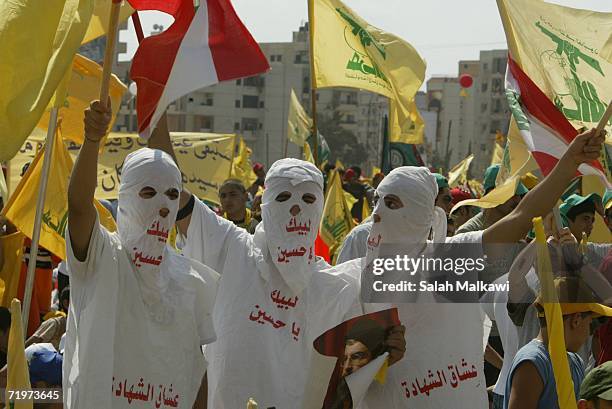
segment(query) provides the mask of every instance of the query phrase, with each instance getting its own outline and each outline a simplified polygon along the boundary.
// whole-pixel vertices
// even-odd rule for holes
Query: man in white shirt
[[[125,409],[159,407],[163,404],[184,409],[192,409],[204,375],[205,363],[200,347],[215,340],[212,318],[217,276],[210,268],[177,254],[167,246],[168,234],[175,221],[181,187],[181,175],[172,158],[163,152],[146,148],[131,153],[124,162],[118,200],[117,233],[111,233],[99,224],[99,217],[93,203],[96,186],[99,144],[109,127],[111,112],[110,101],[105,106],[96,100],[85,112],[85,130],[84,141],[74,166],[68,191],[68,229],[66,237],[68,271],[70,276],[71,298],[64,354],[64,404],[66,408]]]
[[[324,260],[314,254],[314,244],[323,211],[323,175],[312,163],[294,159],[283,159],[274,163],[267,172],[262,203],[262,220],[253,236],[210,210],[205,204],[184,191],[177,224],[182,237],[184,254],[202,262],[221,273],[218,293],[214,311],[214,322],[218,340],[206,348],[208,387],[208,408],[232,409],[244,407],[251,396],[264,408],[298,409],[302,407],[314,342],[318,336],[349,318],[362,314],[356,281],[352,277],[326,272],[330,267]],[[403,327],[396,327],[387,336],[386,343],[392,364],[404,355]],[[149,146],[173,152],[163,119],[149,141]]]
[[[377,187],[378,203],[372,214],[373,223],[368,241],[366,257],[336,266],[333,270],[364,280],[369,276],[360,276],[363,270],[376,259],[404,254],[414,259],[428,256],[426,243],[432,229],[435,243],[458,244],[472,248],[476,253],[472,257],[500,258],[499,249],[494,245],[515,243],[524,238],[531,227],[533,217],[547,215],[576,173],[579,164],[598,158],[605,134],[596,135],[593,129],[576,137],[551,173],[526,196],[511,213],[483,231],[466,233],[446,238],[445,218],[442,210],[434,206],[438,190],[434,176],[426,168],[406,167],[394,169]],[[487,404],[482,362],[483,346],[483,313],[478,304],[424,303],[419,299],[412,303],[401,302],[391,304],[398,307],[401,322],[407,329],[406,342],[407,356],[389,370],[387,382],[384,386],[373,384],[366,399],[369,407],[400,408],[435,408],[451,406],[456,409],[481,408]],[[365,305],[366,313],[390,307],[381,303]],[[367,283],[362,281],[362,285],[368,293]]]

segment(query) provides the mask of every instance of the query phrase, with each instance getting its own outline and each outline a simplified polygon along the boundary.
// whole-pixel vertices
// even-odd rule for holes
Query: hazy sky
[[[412,44],[427,62],[427,77],[440,74],[457,75],[457,64],[459,60],[478,59],[480,50],[485,50],[506,48],[505,37],[495,0],[345,0],[343,2],[371,24],[401,37]],[[258,42],[290,42],[293,31],[297,30],[301,23],[307,20],[307,0],[232,0],[237,13]],[[612,0],[549,0],[550,2],[578,8],[612,12]],[[172,23],[172,18],[159,12],[140,13],[145,35],[149,34],[155,24],[161,24],[166,28]],[[119,35],[122,41],[128,40],[128,57],[131,58],[137,46],[136,36],[130,21],[129,29]]]

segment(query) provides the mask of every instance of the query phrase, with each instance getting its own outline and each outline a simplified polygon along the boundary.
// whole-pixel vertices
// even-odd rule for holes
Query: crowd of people
[[[313,341],[324,332],[349,319],[390,307],[397,308],[401,324],[379,335],[390,358],[386,384],[371,384],[360,408],[404,408],[402,378],[410,369],[427,367],[427,336],[444,326],[456,332],[469,331],[466,344],[452,343],[435,354],[452,356],[456,352],[478,355],[488,363],[482,376],[482,400],[470,401],[462,394],[446,405],[458,408],[533,409],[558,407],[557,382],[572,382],[578,408],[612,408],[612,246],[588,242],[598,212],[612,232],[612,190],[602,196],[566,192],[580,164],[597,158],[605,136],[590,130],[577,136],[552,172],[537,183],[518,183],[514,195],[496,207],[481,209],[474,205],[456,206],[477,196],[468,186],[450,187],[446,177],[423,167],[401,167],[366,181],[359,166],[339,170],[343,189],[356,199],[350,211],[357,226],[349,233],[330,263],[316,254],[315,243],[322,218],[329,165],[322,172],[309,162],[288,158],[277,161],[267,170],[258,162],[252,167],[258,179],[248,187],[239,179],[227,179],[219,188],[218,207],[202,202],[184,188],[164,117],[144,148],[129,154],[123,166],[118,200],[106,204],[116,218],[117,233],[102,228],[94,203],[99,145],[111,121],[110,107],[95,101],[85,113],[85,138],[73,169],[68,192],[68,226],[65,234],[67,259],[62,261],[42,247],[37,254],[35,284],[25,346],[33,387],[62,387],[64,403],[41,407],[90,408],[153,407],[145,402],[182,408],[243,408],[251,397],[263,408],[300,408],[307,398]],[[414,258],[428,254],[427,243],[470,244],[492,261],[486,270],[499,282],[509,282],[509,292],[483,292],[481,304],[385,303],[364,302],[360,297],[366,266],[378,257],[391,257],[383,244]],[[563,318],[563,335],[572,379],[556,380],[548,347],[551,342],[538,277],[532,218],[543,216],[552,254],[559,256],[553,272]],[[11,314],[4,306],[0,310],[0,374],[6,383],[6,357]],[[355,329],[340,368],[344,377],[362,365]],[[490,166],[482,178],[485,194],[495,189],[500,166]],[[30,258],[26,242],[18,297],[23,299],[25,274]],[[494,323],[486,348],[481,345],[485,314]],[[1,218],[0,236],[15,231],[9,220]],[[563,229],[555,223],[553,210],[558,200]],[[336,407],[354,407],[350,397]],[[508,244],[501,255],[497,245]],[[135,384],[142,392],[132,392]]]

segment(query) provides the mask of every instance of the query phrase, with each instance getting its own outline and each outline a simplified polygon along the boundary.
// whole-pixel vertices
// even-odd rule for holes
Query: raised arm
[[[68,212],[70,240],[75,257],[80,261],[86,261],[87,253],[92,232],[96,218],[96,211],[93,202],[97,181],[97,170],[99,146],[101,139],[106,135],[111,119],[111,103],[109,98],[106,106],[97,101],[92,102],[89,108],[85,110],[85,124],[84,141],[73,168],[68,189]]]
[[[170,137],[167,122],[167,115],[164,113],[148,141],[148,147],[152,149],[159,149],[171,155],[178,167],[180,167],[176,157]],[[182,213],[189,213],[175,223],[177,228],[182,235],[186,236],[191,219],[191,212],[185,212],[185,208],[191,199],[191,193],[183,186],[180,199],[179,209],[184,209]],[[192,205],[190,209],[194,209]]]
[[[516,208],[509,214],[485,230],[483,234],[483,243],[487,244],[494,243],[514,243],[524,238],[532,226],[532,218],[540,216],[544,216],[549,213],[576,174],[579,164],[598,159],[605,136],[605,131],[596,136],[594,128],[577,136],[572,142],[565,153],[548,176],[528,193]]]

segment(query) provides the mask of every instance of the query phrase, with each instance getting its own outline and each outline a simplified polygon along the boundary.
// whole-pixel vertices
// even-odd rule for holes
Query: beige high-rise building
[[[304,24],[294,34],[291,42],[277,43],[261,43],[260,45],[272,68],[268,73],[253,77],[224,82],[195,91],[171,104],[167,110],[170,130],[241,134],[253,151],[252,160],[262,162],[268,166],[284,156],[301,157],[301,148],[287,141],[287,119],[291,88],[295,91],[307,112],[311,112],[310,91],[310,71],[308,47],[308,25]],[[340,135],[347,138],[346,144],[330,143],[333,157],[341,156],[346,165],[358,164],[368,173],[372,166],[380,166],[383,115],[387,112],[386,98],[375,94],[352,89],[335,88],[318,90],[317,107],[318,117],[322,125],[334,123],[347,132]],[[137,128],[134,101],[130,94],[126,94],[114,127],[116,131],[135,132]],[[119,62],[115,72],[126,84],[130,84],[129,73],[130,62]],[[351,162],[356,142],[364,148],[363,161]],[[334,140],[334,135],[326,135],[323,125],[320,130],[329,142]]]
[[[510,114],[504,93],[504,81],[507,59],[507,50],[493,50],[489,51],[481,51],[479,61],[459,61],[459,77],[444,76],[434,76],[427,81],[428,107],[430,111],[438,111],[438,127],[433,152],[432,162],[435,167],[441,167],[447,170],[472,153],[476,156],[471,167],[471,175],[475,178],[481,178],[485,170],[490,164],[497,130],[506,135],[508,130]],[[470,74],[474,80],[472,86],[464,89],[459,82],[459,78],[462,74]]]

